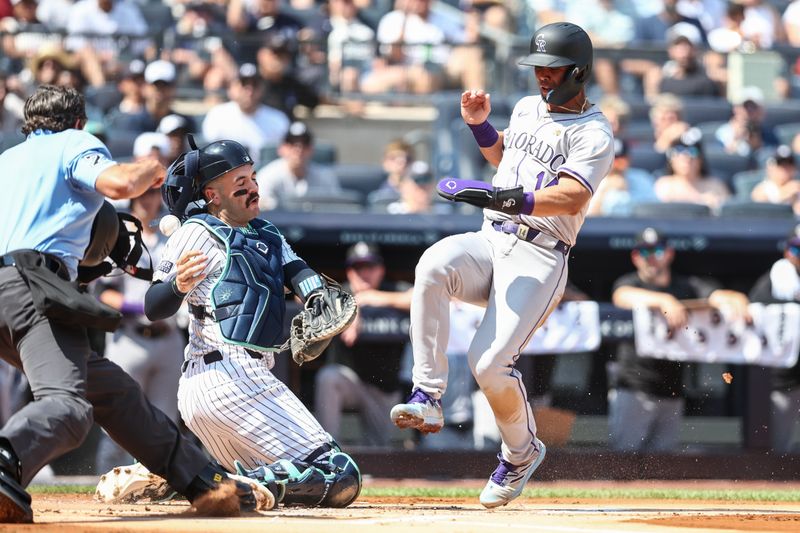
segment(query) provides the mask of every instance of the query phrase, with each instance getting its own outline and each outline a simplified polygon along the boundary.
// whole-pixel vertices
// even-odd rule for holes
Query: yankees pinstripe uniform
[[[221,464],[233,472],[235,459],[249,468],[270,464],[279,459],[303,460],[316,450],[333,440],[289,389],[270,372],[274,364],[273,352],[247,348],[224,341],[217,322],[207,313],[202,319],[191,315],[189,327],[189,343],[186,349],[178,393],[178,408],[187,425]],[[188,304],[211,310],[211,290],[222,274],[227,258],[225,245],[201,224],[185,223],[169,238],[153,281],[171,281],[176,275],[176,264],[184,251],[199,250],[209,258],[205,268],[206,277],[185,297]],[[284,265],[299,258],[281,235],[281,260]]]

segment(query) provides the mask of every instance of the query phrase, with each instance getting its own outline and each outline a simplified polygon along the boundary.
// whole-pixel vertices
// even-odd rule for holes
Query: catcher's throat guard
[[[210,214],[198,214],[189,218],[186,223],[201,224],[226,246],[227,261],[222,274],[213,287],[211,293],[212,310],[210,315],[218,324],[222,337],[229,343],[261,351],[280,351],[280,342],[282,335],[285,310],[283,266],[281,260],[282,240],[278,231],[271,223],[258,219],[252,220],[248,226],[243,228],[233,228]]]

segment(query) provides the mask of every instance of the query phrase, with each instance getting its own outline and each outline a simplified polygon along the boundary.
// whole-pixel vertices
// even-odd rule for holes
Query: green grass
[[[66,485],[31,485],[26,489],[32,494],[94,494],[96,486],[90,485],[64,484]]]
[[[585,489],[564,487],[562,488],[528,488],[524,492],[522,497],[548,499],[591,499],[614,500],[649,499],[658,500],[674,500],[678,499],[691,500],[747,501],[758,502],[800,502],[800,490],[753,490],[749,489],[729,490],[658,489],[634,488],[604,489]],[[375,488],[365,487],[361,494],[366,497],[401,498],[477,499],[480,489],[428,487],[393,487]],[[94,494],[95,485],[32,485],[28,489],[31,494]]]
[[[800,491],[790,490],[698,490],[676,489],[591,489],[569,488],[533,488],[524,490],[523,497],[550,499],[604,499],[608,500],[625,499],[645,499],[668,500],[682,499],[693,500],[752,501],[800,502]],[[477,498],[480,491],[476,489],[454,488],[394,488],[364,488],[362,495],[368,497],[396,497],[439,498],[450,499]]]

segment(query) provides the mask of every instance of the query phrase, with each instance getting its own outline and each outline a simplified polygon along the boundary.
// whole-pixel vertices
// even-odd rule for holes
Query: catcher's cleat
[[[525,485],[533,473],[543,461],[546,453],[546,446],[536,438],[537,454],[532,461],[525,465],[516,466],[506,461],[498,453],[499,464],[490,477],[489,481],[480,494],[480,503],[488,508],[500,507],[507,504],[521,494]]]
[[[442,409],[440,401],[432,398],[426,393],[419,389],[415,389],[406,403],[395,405],[390,412],[390,416],[394,424],[401,428],[411,428],[416,429],[423,433],[435,433],[440,431],[444,425],[444,421]]]
[[[19,460],[9,446],[4,446],[0,442],[0,523],[33,523],[33,515],[30,496],[21,485],[21,472]]]

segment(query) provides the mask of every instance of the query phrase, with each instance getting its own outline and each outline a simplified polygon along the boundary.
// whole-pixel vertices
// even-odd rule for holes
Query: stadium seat
[[[765,116],[764,123],[768,126],[775,126],[800,122],[800,104],[795,100],[788,100],[790,101],[767,103],[765,105]]]
[[[662,218],[666,219],[673,218],[683,219],[704,218],[711,216],[711,211],[709,207],[703,204],[676,202],[647,202],[634,205],[633,212],[633,216],[639,218]]]
[[[662,153],[655,151],[652,146],[644,145],[640,145],[632,147],[629,153],[629,161],[631,167],[644,169],[651,173],[664,170],[666,164],[666,156]]]
[[[325,213],[361,213],[364,211],[362,194],[357,191],[343,189],[337,194],[326,194],[322,195],[310,194],[303,197],[296,198],[282,202],[278,209],[285,211],[316,212]]]
[[[364,198],[371,192],[376,190],[382,185],[386,178],[386,174],[380,164],[336,164],[334,169],[340,184],[343,188],[359,192]]]
[[[728,121],[709,121],[697,124],[696,127],[701,131],[704,146],[708,146],[713,143],[720,144],[716,139],[716,130]]]
[[[791,122],[793,123],[780,124],[775,127],[775,133],[781,143],[791,145],[796,135],[800,134],[800,122]]]
[[[764,178],[764,169],[757,169],[755,170],[749,170],[735,173],[732,177],[732,181],[735,198],[739,200],[748,201],[750,200],[753,188]]]
[[[338,158],[336,146],[331,143],[323,141],[316,141],[314,144],[314,150],[312,156],[312,161],[318,164],[329,165],[335,164]],[[262,165],[266,164],[278,158],[277,149],[277,145],[268,145],[261,149],[260,156],[260,161]]]
[[[134,143],[140,132],[135,131],[117,130],[108,127],[107,132],[106,145],[113,158],[127,158],[132,157]]]
[[[632,121],[625,125],[621,135],[622,139],[635,143],[639,142],[652,144],[654,141],[654,132],[652,124],[648,121],[644,120],[635,120],[637,121]]]
[[[682,98],[683,109],[682,116],[685,121],[692,125],[696,125],[704,122],[719,121],[727,121],[732,115],[732,106],[726,99],[720,98]]]
[[[723,180],[733,189],[732,180],[733,175],[740,172],[752,169],[753,163],[750,158],[734,154],[730,154],[721,149],[705,147],[704,153],[707,165],[709,170],[709,174]]]
[[[758,218],[781,219],[792,220],[795,216],[792,206],[787,204],[777,204],[746,201],[729,201],[721,206],[719,216],[727,218]]]

